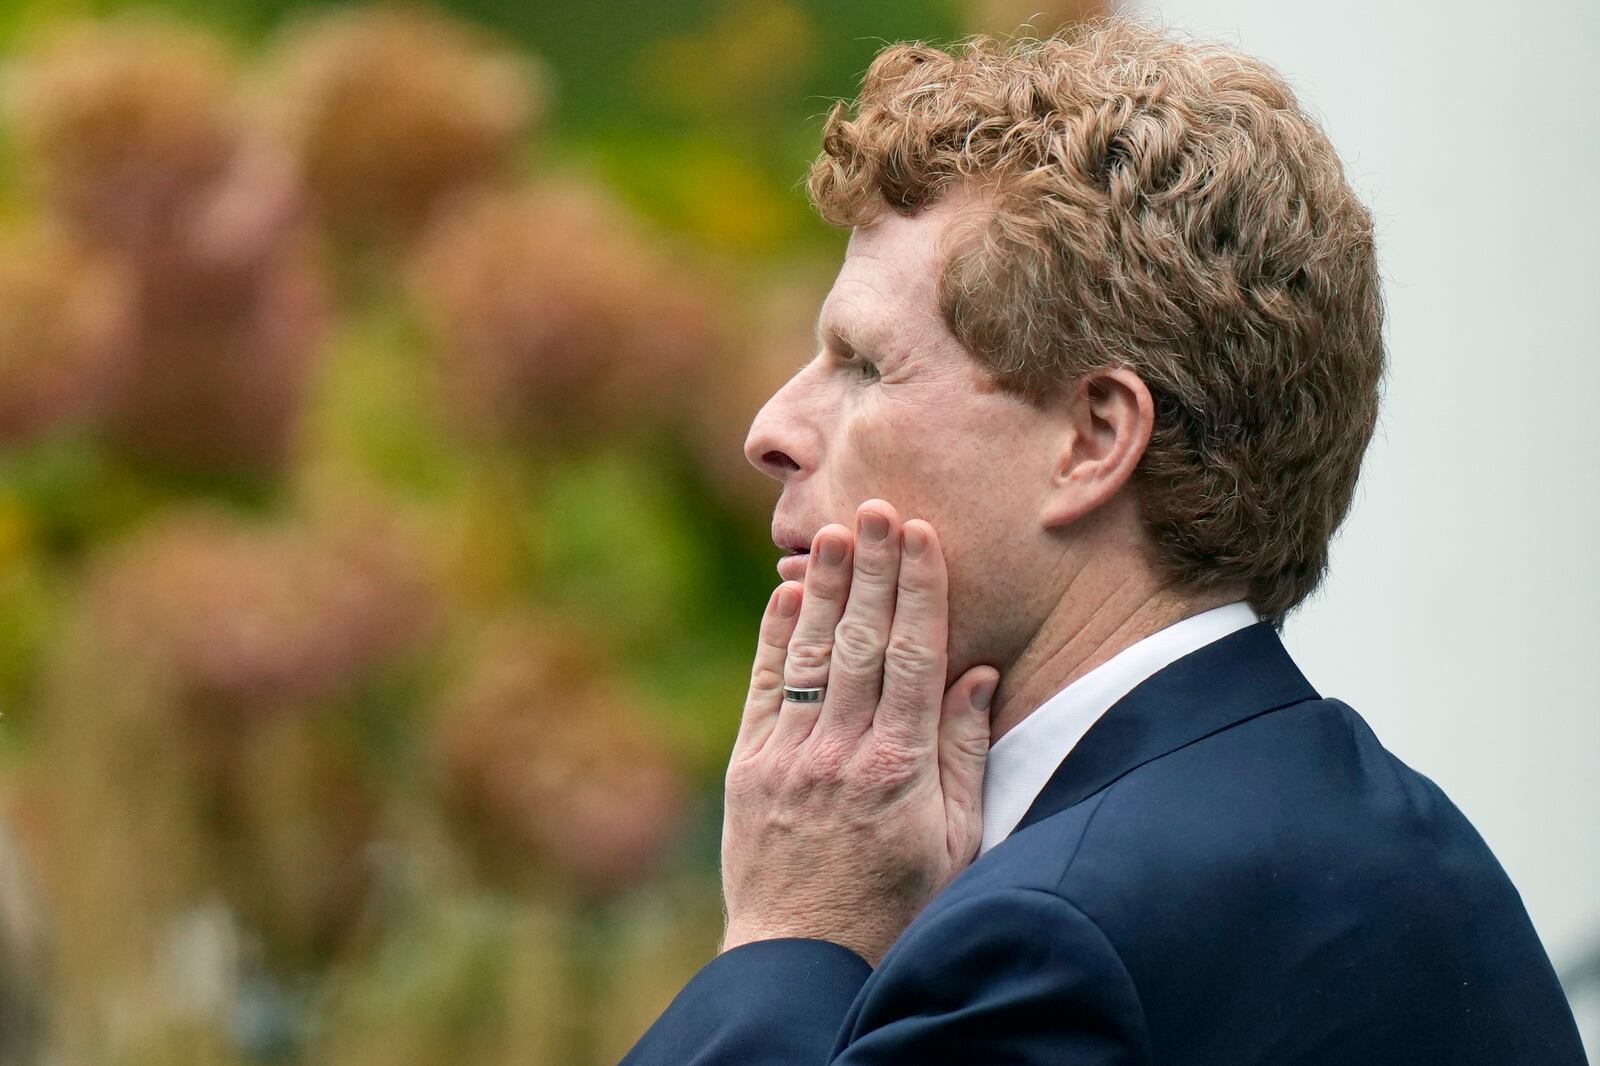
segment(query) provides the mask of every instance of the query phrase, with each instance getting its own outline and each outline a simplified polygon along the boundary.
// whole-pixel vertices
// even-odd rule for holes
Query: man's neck
[[[1170,590],[1129,580],[1102,590],[1098,595],[1081,598],[1069,592],[1008,670],[1003,671],[991,713],[991,745],[1059,691],[1139,641],[1179,621],[1241,598],[1234,589],[1200,596],[1175,594]]]

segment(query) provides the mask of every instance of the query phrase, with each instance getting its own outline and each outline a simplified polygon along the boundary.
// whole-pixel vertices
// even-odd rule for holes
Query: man
[[[871,66],[856,108],[831,115],[810,190],[827,219],[854,227],[842,270],[819,315],[819,353],[761,410],[746,442],[749,459],[782,482],[773,539],[791,551],[764,617],[750,691],[727,775],[723,854],[727,928],[722,948],[628,1055],[628,1064],[1483,1064],[1583,1063],[1573,1019],[1515,890],[1474,829],[1433,784],[1386,752],[1351,707],[1318,695],[1286,654],[1276,630],[1319,581],[1374,427],[1384,354],[1371,218],[1349,189],[1333,150],[1272,69],[1226,48],[1185,43],[1134,23],[1110,21],[1061,39],[972,44],[953,54],[918,45],[888,47]]]

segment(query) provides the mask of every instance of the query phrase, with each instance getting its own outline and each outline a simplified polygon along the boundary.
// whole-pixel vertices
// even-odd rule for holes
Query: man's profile
[[[1575,1064],[1585,1061],[1571,1014],[1516,891],[1478,834],[1438,788],[1385,750],[1352,707],[1316,691],[1286,653],[1277,630],[1320,582],[1375,425],[1384,363],[1381,298],[1371,222],[1326,138],[1271,67],[1238,52],[1117,19],[1044,40],[889,46],[874,61],[855,106],[831,114],[809,189],[824,218],[852,230],[843,265],[819,315],[817,354],[756,416],[745,450],[783,486],[772,526],[783,579],[763,615],[751,686],[728,768],[723,847],[724,943],[624,1061],[636,1064],[874,1063]]]

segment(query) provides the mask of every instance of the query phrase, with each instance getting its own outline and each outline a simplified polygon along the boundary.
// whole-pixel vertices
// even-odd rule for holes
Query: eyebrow
[[[852,353],[877,353],[882,351],[882,347],[873,336],[837,323],[825,329],[819,316],[814,331],[814,344],[819,350],[831,342],[836,346]]]

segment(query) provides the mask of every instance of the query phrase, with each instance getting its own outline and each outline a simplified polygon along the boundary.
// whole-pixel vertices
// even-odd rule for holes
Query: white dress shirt
[[[1179,621],[1136,642],[1064,688],[994,743],[989,753],[983,789],[983,833],[979,854],[985,853],[1013,831],[1064,758],[1107,710],[1150,676],[1189,653],[1260,620],[1250,605],[1240,600]]]

